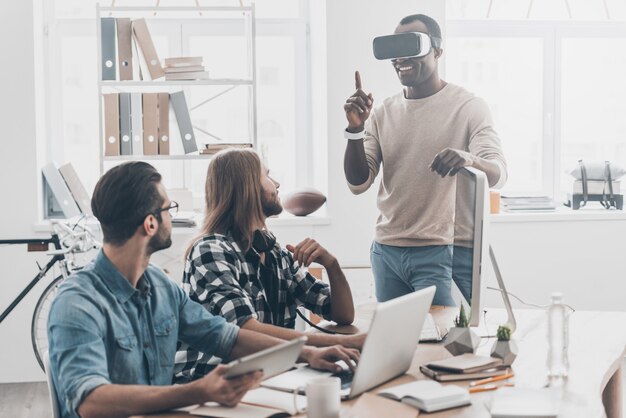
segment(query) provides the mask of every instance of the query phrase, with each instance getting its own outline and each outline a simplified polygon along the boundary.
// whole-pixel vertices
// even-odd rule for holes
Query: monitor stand
[[[516,327],[516,322],[508,295],[505,286],[492,248],[490,244],[489,251],[490,259],[495,273],[499,288],[493,290],[499,290],[502,296],[502,297],[508,317],[507,321],[504,325],[508,326],[511,330],[511,334],[515,331]]]

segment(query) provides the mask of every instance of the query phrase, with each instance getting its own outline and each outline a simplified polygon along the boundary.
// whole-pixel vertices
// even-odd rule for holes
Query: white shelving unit
[[[256,50],[255,40],[256,32],[254,2],[250,6],[236,7],[101,7],[97,4],[97,37],[99,116],[99,163],[100,176],[104,173],[105,162],[141,160],[146,161],[185,161],[210,159],[212,155],[192,154],[104,156],[103,94],[108,92],[143,91],[153,91],[157,86],[171,92],[177,89],[190,89],[200,86],[223,86],[227,88],[216,94],[211,95],[193,107],[188,103],[193,122],[193,111],[207,103],[242,86],[248,86],[247,98],[249,143],[256,149],[257,145],[257,109]],[[198,80],[178,80],[174,81],[158,80],[134,80],[122,81],[102,80],[100,17],[112,17],[145,18],[149,27],[151,22],[162,20],[179,23],[182,33],[183,25],[203,20],[220,20],[216,16],[222,14],[229,20],[243,20],[247,50],[247,78],[222,78]],[[195,134],[215,136],[194,125]],[[178,129],[175,120],[170,117],[170,133]],[[134,65],[138,63],[138,57],[133,57]],[[181,56],[184,49],[181,41]],[[183,171],[188,171],[189,167],[183,167]],[[165,58],[159,54],[159,59]],[[199,150],[202,144],[198,144]],[[206,70],[211,71],[210,67]]]

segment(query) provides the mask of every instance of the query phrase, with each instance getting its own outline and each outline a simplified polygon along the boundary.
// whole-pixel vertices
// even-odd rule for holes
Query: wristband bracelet
[[[349,140],[358,140],[363,139],[363,138],[365,134],[365,130],[363,129],[362,131],[353,133],[349,132],[346,130],[344,130],[344,137]]]

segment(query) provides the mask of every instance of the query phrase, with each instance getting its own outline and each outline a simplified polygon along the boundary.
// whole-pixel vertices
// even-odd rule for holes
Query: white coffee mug
[[[308,381],[304,389],[306,394],[307,402],[307,418],[340,418],[340,409],[341,397],[340,398],[341,380],[337,377],[328,376],[315,378]]]

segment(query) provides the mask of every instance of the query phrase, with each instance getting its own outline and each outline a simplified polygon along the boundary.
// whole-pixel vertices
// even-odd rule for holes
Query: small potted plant
[[[491,352],[491,356],[495,358],[499,358],[503,360],[503,365],[510,366],[517,356],[518,352],[517,344],[511,340],[511,329],[505,325],[500,325],[497,330],[497,340],[493,346]]]
[[[451,328],[446,338],[445,347],[453,356],[469,353],[474,353],[480,342],[480,338],[469,328],[468,329],[469,322],[463,305],[461,305],[459,316],[455,318],[454,323],[455,327]]]

